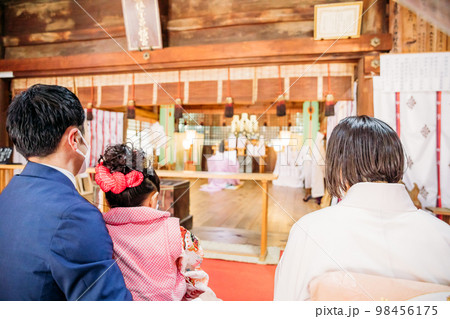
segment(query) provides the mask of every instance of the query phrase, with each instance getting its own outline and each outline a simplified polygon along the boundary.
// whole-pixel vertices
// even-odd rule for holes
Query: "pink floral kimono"
[[[112,209],[103,216],[114,246],[114,257],[123,274],[127,288],[130,290],[134,300],[155,300],[159,301],[174,300],[193,300],[206,291],[211,289],[207,287],[209,276],[200,268],[203,258],[203,252],[196,237],[187,230],[179,225],[179,219],[170,217],[170,213],[160,211],[147,207],[122,207]]]

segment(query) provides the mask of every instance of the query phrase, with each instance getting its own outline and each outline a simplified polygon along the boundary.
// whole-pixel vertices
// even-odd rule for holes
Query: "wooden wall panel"
[[[5,59],[14,59],[37,58],[59,56],[66,56],[79,54],[100,53],[120,52],[122,51],[118,45],[112,40],[110,38],[93,41],[89,40],[87,41],[83,41],[60,43],[41,44],[35,45],[5,47]],[[127,49],[126,38],[124,37],[118,37],[115,39],[123,48]],[[126,58],[125,53],[123,58]]]
[[[161,87],[158,86],[157,93],[157,104],[161,105],[162,104],[175,104],[175,99],[178,98],[178,82],[174,82],[170,83],[160,83]],[[184,82],[180,83],[182,99],[183,96],[184,88]]]
[[[14,89],[12,93],[12,97],[14,97],[24,91],[26,90],[24,89]]]
[[[167,28],[169,36],[169,46],[184,46],[204,44],[277,39],[283,38],[312,37],[314,28],[314,5],[328,3],[347,2],[347,0],[282,0],[278,1],[268,0],[261,0],[257,1],[251,0],[212,0],[208,1],[186,0],[170,0],[169,19]],[[379,17],[380,10],[387,0],[378,0],[379,4],[375,5],[366,13],[367,17],[363,23],[367,24],[367,33],[376,33],[378,29],[386,31],[385,19]]]
[[[422,18],[396,2],[391,1],[389,8],[389,32],[393,34],[393,46],[391,52],[394,53],[411,53],[448,51],[448,48],[450,40],[449,36],[444,33],[432,25],[428,23]]]
[[[235,103],[247,104],[252,103],[253,91],[253,80],[230,80],[230,91]],[[224,101],[228,95],[228,81],[223,81],[222,88],[222,101]]]
[[[286,19],[295,14],[297,20],[306,19],[313,20],[314,12],[314,5],[328,3],[348,2],[348,0],[276,0],[278,1],[270,0],[211,0],[207,1],[189,0],[171,0],[169,6],[170,20],[175,20],[202,17],[208,17],[208,20],[214,21],[214,15],[217,20],[215,26],[222,25],[229,25],[231,20],[236,24],[270,22],[276,19]]]
[[[135,99],[136,105],[152,105],[153,103],[153,88],[154,84],[136,84],[135,87]],[[130,85],[128,88],[128,100],[132,99],[132,88]]]
[[[386,13],[387,0],[379,0],[375,1],[371,0],[363,0],[363,12],[365,12],[362,18],[361,33],[366,34],[371,34],[382,33],[387,32],[388,28],[388,21]]]
[[[358,72],[357,76],[358,78],[357,101],[357,115],[365,115],[373,117],[374,116],[373,95],[373,81],[372,77],[366,77],[364,73],[364,58],[359,60],[358,68]]]
[[[188,104],[200,104],[202,103],[207,104],[217,104],[217,100],[218,82],[216,81],[190,81],[189,84],[189,99]]]
[[[91,102],[91,87],[78,87],[77,90],[77,96],[79,99],[83,107],[86,107],[89,102]],[[94,86],[93,89],[93,105],[96,106],[97,106],[97,86]]]
[[[229,43],[242,41],[269,40],[285,38],[312,37],[314,28],[313,21],[291,21],[289,22],[282,22],[267,24],[236,25],[218,28],[213,28],[194,30],[189,30],[181,32],[177,32],[169,31],[169,46],[184,46],[219,43]]]
[[[317,77],[303,77],[299,78],[295,77],[291,77],[290,79],[289,100],[292,101],[298,101],[317,100]]]
[[[74,1],[64,0],[57,0],[29,1],[10,1],[5,4],[3,43],[6,48],[6,58],[20,58],[50,56],[66,56],[80,53],[99,52],[117,52],[122,50],[109,37]],[[99,0],[94,1],[84,0],[79,0],[78,3],[121,44],[126,43],[125,38],[121,1]]]
[[[280,94],[280,80],[277,78],[273,79],[258,79],[258,88],[257,101],[268,101],[272,102],[276,100]],[[284,79],[282,79],[282,89],[284,92]]]
[[[29,0],[27,1],[10,1],[5,8],[5,16],[9,18],[5,20],[5,29],[6,33],[11,35],[26,34],[31,30],[34,32],[46,32],[97,27],[96,23],[73,1],[67,0],[55,0],[39,1]],[[79,4],[104,27],[115,26],[123,24],[122,7],[120,1],[102,0],[91,1],[89,0],[78,0]]]
[[[352,76],[331,76],[330,82],[331,90],[336,100],[353,100],[352,91]],[[323,76],[323,92],[325,95],[328,91],[328,78]]]
[[[311,38],[313,30],[314,4],[345,2],[349,0],[257,0],[212,0],[208,1],[188,0],[160,1],[163,42],[170,46],[194,46],[202,44],[212,44],[280,39]],[[7,59],[31,57],[64,56],[84,53],[103,52],[120,52],[121,48],[108,37],[96,24],[74,1],[66,0],[22,0],[20,1],[8,1],[5,5],[5,26],[3,42],[7,47]],[[99,0],[95,1],[79,0],[79,4],[122,45],[126,49],[125,32],[121,1]],[[363,33],[385,32],[381,10],[387,0],[379,0],[363,17]],[[368,7],[370,0],[364,0],[364,6]]]
[[[117,85],[113,86],[102,86],[101,89],[101,107],[122,106],[124,105],[124,86],[120,85]]]

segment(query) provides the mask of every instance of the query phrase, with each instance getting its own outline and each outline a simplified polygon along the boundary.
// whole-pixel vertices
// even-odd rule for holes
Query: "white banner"
[[[373,77],[374,101],[374,116],[386,122],[395,130],[400,129],[400,137],[405,149],[407,165],[404,176],[404,182],[410,190],[416,182],[420,190],[419,197],[423,207],[429,206],[433,207],[437,206],[438,184],[437,141],[438,134],[437,129],[438,116],[437,109],[437,90],[442,92],[441,106],[440,159],[440,186],[442,207],[450,207],[450,62],[450,52],[442,53],[400,54],[383,55],[381,59],[381,77]],[[398,129],[396,118],[396,91],[400,104],[399,112],[400,118]]]
[[[435,52],[433,53],[401,54],[383,54],[380,58],[380,74],[383,79],[383,91],[388,92],[401,92],[406,91],[410,92],[437,91],[447,91],[450,87],[450,52]]]

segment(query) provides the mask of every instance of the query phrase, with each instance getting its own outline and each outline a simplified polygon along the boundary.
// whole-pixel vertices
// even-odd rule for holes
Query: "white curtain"
[[[111,112],[93,108],[93,121],[87,121],[87,139],[90,145],[91,150],[89,166],[94,168],[100,156],[103,153],[106,146],[119,143],[123,143],[123,137],[124,113],[118,112]]]
[[[442,207],[450,208],[450,91],[442,92],[441,113],[441,140],[440,177],[441,191]]]
[[[423,207],[429,206],[434,207],[438,205],[437,196],[440,187],[442,207],[450,207],[450,83],[449,79],[450,65],[450,53],[425,53],[421,54],[395,54],[381,55],[381,77],[374,77],[374,116],[386,122],[399,133],[406,153],[406,163],[404,181],[409,190],[416,183],[420,189],[419,198]],[[438,92],[441,92],[441,132],[437,131],[438,115]],[[438,164],[437,160],[438,136],[440,137],[440,185],[438,185]],[[399,102],[398,110],[395,102]]]

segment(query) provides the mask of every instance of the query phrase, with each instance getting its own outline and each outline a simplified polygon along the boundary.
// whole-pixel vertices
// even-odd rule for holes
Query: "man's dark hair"
[[[339,198],[343,196],[343,192],[356,183],[365,182],[379,182],[398,183],[401,179],[403,175],[404,163],[404,152],[400,139],[390,126],[378,119],[366,116],[359,116],[355,117],[348,117],[342,120],[333,130],[329,140],[326,155],[326,180],[327,188],[330,194]]]
[[[111,191],[105,193],[105,196],[111,208],[118,207],[134,207],[141,206],[143,202],[147,199],[149,195],[155,191],[160,191],[160,180],[153,168],[148,166],[146,155],[142,150],[134,148],[126,144],[117,144],[106,147],[104,154],[100,157],[100,161],[103,161],[103,165],[109,169],[111,173],[118,172],[125,174],[127,174],[134,170],[142,172],[144,176],[143,182],[138,187],[127,188],[122,192],[118,194],[115,194]]]
[[[70,91],[66,88],[55,85],[50,85],[36,84],[31,87],[14,98],[8,109],[6,126],[7,131],[18,151],[26,158],[33,156],[44,157],[53,153],[56,149],[63,135],[68,127],[73,126],[78,127],[83,134],[83,125],[85,117],[84,111],[78,98]]]

